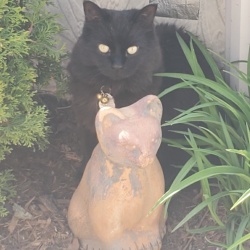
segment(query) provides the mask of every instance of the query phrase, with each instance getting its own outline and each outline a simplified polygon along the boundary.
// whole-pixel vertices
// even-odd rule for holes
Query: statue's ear
[[[104,118],[103,117],[102,126],[103,130],[104,130],[112,126],[121,120],[121,118],[114,113],[108,113],[110,114],[106,114]]]
[[[110,108],[103,108],[99,110],[96,117],[95,124],[97,133],[103,134],[101,133],[103,133],[112,126],[125,118],[123,114],[118,110],[120,109]]]
[[[102,9],[94,3],[90,1],[84,1],[83,4],[85,16],[85,20],[87,21],[91,21],[100,20],[102,19]]]
[[[138,20],[139,20],[143,21],[147,23],[153,23],[155,15],[156,15],[157,5],[158,4],[151,4],[149,5],[148,5],[141,9],[138,16]]]
[[[149,99],[145,108],[147,113],[151,116],[155,118],[159,121],[161,121],[162,113],[162,104],[160,100],[161,99],[155,98],[151,99]]]

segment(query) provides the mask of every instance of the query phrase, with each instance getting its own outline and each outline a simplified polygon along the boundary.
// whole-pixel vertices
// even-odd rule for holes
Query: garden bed
[[[81,153],[78,146],[76,131],[76,126],[71,107],[64,103],[58,105],[53,98],[48,98],[46,101],[50,109],[51,116],[50,123],[52,130],[49,140],[50,144],[47,150],[42,152],[24,148],[15,148],[13,153],[7,157],[5,161],[1,162],[1,169],[13,169],[13,173],[16,178],[15,186],[17,191],[17,196],[6,204],[9,214],[6,218],[0,218],[0,250],[33,250],[37,249],[44,250],[77,250],[79,247],[77,240],[75,240],[68,226],[66,216],[70,199],[79,181],[77,174],[79,170],[81,158]],[[217,233],[201,234],[192,235],[186,230],[189,228],[196,228],[211,225],[213,224],[211,217],[207,211],[203,211],[182,228],[173,233],[170,232],[178,223],[200,200],[199,187],[192,186],[176,196],[171,203],[167,221],[167,233],[163,241],[163,245],[162,250],[218,250],[219,248],[209,245],[207,239],[213,241],[220,241],[223,236]],[[18,211],[21,215],[14,212],[13,208]],[[23,207],[24,211],[20,211]]]

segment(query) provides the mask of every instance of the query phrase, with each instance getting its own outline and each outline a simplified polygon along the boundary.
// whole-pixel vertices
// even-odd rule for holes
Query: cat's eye
[[[128,48],[127,51],[128,54],[131,55],[135,54],[138,50],[138,47],[136,46],[132,46]]]
[[[98,48],[100,52],[105,54],[109,52],[110,50],[110,49],[107,45],[103,44],[99,44]]]

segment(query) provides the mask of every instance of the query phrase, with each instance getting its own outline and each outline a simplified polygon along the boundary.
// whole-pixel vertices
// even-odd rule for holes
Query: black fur
[[[94,119],[98,109],[98,104],[96,96],[99,93],[102,86],[107,86],[115,100],[116,106],[118,108],[129,105],[146,95],[151,94],[157,95],[166,88],[176,83],[176,80],[157,77],[153,73],[166,72],[192,73],[176,37],[177,31],[188,44],[190,40],[189,35],[184,32],[183,29],[178,29],[174,26],[164,25],[155,26],[153,22],[154,20],[157,5],[153,4],[147,6],[139,10],[134,9],[119,11],[102,9],[90,1],[84,1],[85,21],[82,34],[75,46],[72,52],[71,60],[68,67],[71,77],[71,89],[73,96],[73,105],[79,127],[79,139],[81,143],[84,161],[83,166],[87,162],[97,141],[95,133]],[[197,102],[197,96],[190,90],[183,89],[166,96],[162,100],[164,108],[163,121],[168,120],[176,114],[175,108],[179,108],[186,109]],[[162,145],[158,155],[165,173],[166,178],[172,172],[168,166],[182,164],[185,162],[184,152]],[[110,50],[108,53],[104,54],[98,51],[98,44],[104,44],[109,46]],[[210,70],[202,57],[198,51],[198,57],[203,68],[207,74],[210,74]],[[139,47],[138,51],[134,55],[130,55],[126,52],[127,48],[135,45]],[[172,137],[173,135],[163,128],[163,136]]]

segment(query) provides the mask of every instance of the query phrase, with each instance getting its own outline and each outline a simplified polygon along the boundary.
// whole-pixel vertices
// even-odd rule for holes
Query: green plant
[[[10,170],[6,170],[1,172],[0,173],[0,217],[3,217],[7,215],[7,211],[4,207],[4,206],[6,199],[14,197],[16,194],[16,192],[12,184],[13,184],[13,181],[15,181],[14,175],[12,174]]]
[[[56,23],[56,16],[48,12],[45,7],[48,2],[47,0],[25,0],[21,1],[11,0],[1,0],[0,3],[0,162],[4,159],[7,154],[11,152],[13,145],[19,145],[29,147],[33,147],[37,146],[42,150],[47,144],[48,125],[46,125],[47,119],[47,111],[44,106],[39,106],[34,97],[37,93],[37,91],[49,83],[52,79],[60,84],[65,81],[65,76],[61,64],[62,60],[65,55],[63,48],[57,45],[56,35],[61,31],[61,27]],[[0,194],[0,209],[2,204],[6,197],[3,195],[2,191],[9,175],[5,173],[0,175]]]
[[[168,121],[162,126],[169,126],[180,123],[189,125],[197,130],[177,131],[172,132],[182,134],[184,139],[178,141],[170,140],[166,138],[165,141],[174,147],[181,148],[190,154],[190,158],[180,171],[173,183],[169,189],[156,205],[166,202],[166,211],[171,197],[178,192],[188,186],[200,180],[203,196],[203,201],[197,206],[178,224],[174,231],[207,206],[217,226],[210,228],[203,228],[198,231],[205,232],[211,230],[221,230],[225,232],[226,242],[214,242],[212,243],[229,250],[237,249],[241,250],[246,249],[243,244],[250,239],[250,156],[249,152],[250,148],[250,104],[248,95],[233,90],[224,80],[218,68],[211,55],[197,39],[193,37],[189,48],[178,35],[179,41],[193,71],[193,75],[164,73],[157,76],[171,77],[181,79],[180,83],[165,90],[160,96],[166,95],[171,92],[179,88],[191,88],[198,93],[200,100],[198,104],[187,110],[180,110],[180,114],[170,121]],[[194,50],[193,42],[197,45],[204,55],[212,70],[215,78],[214,81],[206,79],[197,61]],[[227,66],[234,70],[234,76],[238,78],[250,88],[250,51],[248,61],[246,61],[248,70],[247,74],[241,71],[233,64],[226,61],[221,58]],[[222,219],[218,213],[218,208],[219,204],[223,204],[227,215]],[[215,186],[220,190],[214,194],[211,189]],[[187,177],[191,170],[196,172]],[[211,182],[212,177],[215,181]]]

